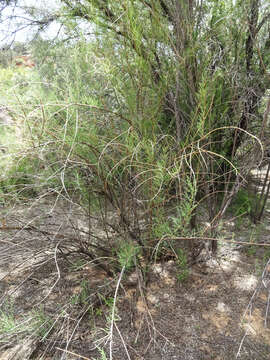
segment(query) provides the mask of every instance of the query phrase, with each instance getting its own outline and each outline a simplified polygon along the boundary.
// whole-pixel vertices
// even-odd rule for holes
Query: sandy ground
[[[146,285],[137,280],[141,277],[140,271],[123,274],[118,291],[116,304],[114,304],[115,290],[119,277],[111,278],[102,270],[81,258],[75,253],[67,258],[57,252],[58,248],[76,249],[75,225],[83,224],[83,216],[76,207],[59,206],[45,200],[34,204],[27,212],[25,205],[8,210],[2,209],[2,229],[0,233],[0,289],[1,293],[0,326],[0,360],[10,360],[44,359],[48,360],[71,359],[96,359],[195,360],[270,359],[270,321],[268,313],[270,281],[270,268],[267,264],[270,254],[269,240],[270,218],[268,211],[262,224],[255,227],[246,219],[241,225],[224,221],[220,235],[223,239],[219,244],[217,258],[196,264],[189,269],[189,277],[184,281],[176,280],[180,270],[174,260],[157,263],[148,268]],[[259,243],[267,246],[244,246],[240,244],[227,243],[226,239],[242,242]],[[68,238],[52,237],[53,233],[61,234]],[[31,327],[31,320],[38,324]],[[114,315],[112,323],[112,310]]]

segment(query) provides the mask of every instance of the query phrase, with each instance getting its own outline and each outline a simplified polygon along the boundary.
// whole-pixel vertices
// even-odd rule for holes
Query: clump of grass
[[[0,312],[0,339],[1,343],[9,343],[12,338],[22,335],[22,333],[28,332],[29,328],[29,324],[27,322],[23,321],[18,321],[16,318],[12,299],[8,298],[1,307]]]
[[[127,272],[128,271],[132,270],[132,268],[134,268],[136,263],[136,259],[135,258],[139,255],[140,249],[137,245],[131,242],[125,242],[123,241],[120,245],[118,249],[116,250],[116,254],[118,259],[119,267],[122,268],[125,266]]]
[[[254,221],[255,218],[256,220],[256,213],[258,212],[258,208],[260,208],[260,202],[259,195],[244,188],[241,188],[237,193],[233,199],[231,204],[228,210],[235,218],[236,216],[236,224],[239,228],[242,224],[247,221],[247,217],[249,217],[251,221],[255,222]]]
[[[91,289],[89,281],[83,279],[80,285],[80,289],[81,289],[79,293],[72,296],[71,300],[71,304],[76,305],[84,306],[88,304],[90,295],[91,293]]]
[[[189,275],[189,270],[188,266],[187,257],[183,249],[179,248],[176,252],[177,258],[176,262],[178,267],[179,272],[177,275],[177,280],[181,282],[183,282],[187,280]]]
[[[236,195],[230,207],[230,209],[235,217],[246,215],[250,215],[252,210],[253,209],[255,204],[254,202],[254,198],[252,198],[251,194],[245,189],[240,189]]]
[[[43,340],[48,336],[53,327],[53,322],[51,318],[46,314],[44,308],[40,307],[38,310],[34,310],[27,315],[17,315],[15,311],[14,303],[12,298],[7,298],[1,307],[0,312],[0,343],[4,344],[8,344],[12,343],[16,339],[22,339],[29,335],[31,335]]]

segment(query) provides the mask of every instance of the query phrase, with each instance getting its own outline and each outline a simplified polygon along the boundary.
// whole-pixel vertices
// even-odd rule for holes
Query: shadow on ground
[[[173,260],[153,265],[148,272],[146,289],[141,289],[137,282],[139,273],[126,274],[122,280],[117,299],[113,328],[111,318],[115,288],[118,279],[109,278],[104,271],[94,266],[74,253],[67,258],[56,251],[60,245],[72,252],[73,246],[71,238],[77,236],[74,224],[83,223],[83,216],[77,208],[68,207],[64,204],[53,206],[47,201],[31,206],[29,212],[24,205],[5,212],[5,220],[0,231],[0,279],[1,302],[0,319],[0,360],[15,359],[110,359],[121,359],[170,360],[174,359],[193,360],[269,359],[270,349],[270,334],[267,307],[269,303],[268,268],[265,264],[267,248],[245,247],[220,241],[218,256],[203,263],[198,263],[191,268],[187,281],[177,281],[179,270]],[[236,231],[234,225],[224,223],[222,235],[224,239],[228,238],[248,242],[254,228],[248,223],[249,229],[245,224]],[[260,242],[269,243],[267,216],[260,232]],[[51,236],[56,231],[68,237],[58,238]]]

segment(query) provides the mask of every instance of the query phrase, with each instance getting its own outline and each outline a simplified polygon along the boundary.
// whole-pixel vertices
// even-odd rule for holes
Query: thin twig
[[[120,285],[125,269],[125,265],[124,265],[119,276],[116,288],[115,290],[114,299],[111,316],[110,336],[110,360],[113,360],[112,354],[113,338],[113,334],[114,320],[116,308],[117,295],[119,290]]]
[[[64,352],[68,354],[76,356],[84,360],[91,360],[91,359],[78,354],[67,350],[66,349],[62,349],[58,347],[54,348],[60,351]]]

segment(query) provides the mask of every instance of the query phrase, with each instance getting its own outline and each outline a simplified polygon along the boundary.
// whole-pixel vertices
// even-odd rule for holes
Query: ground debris
[[[34,339],[30,339],[30,340],[25,341],[21,344],[17,344],[17,345],[4,351],[2,354],[0,352],[0,360],[28,360],[34,351],[36,347],[36,344]]]

